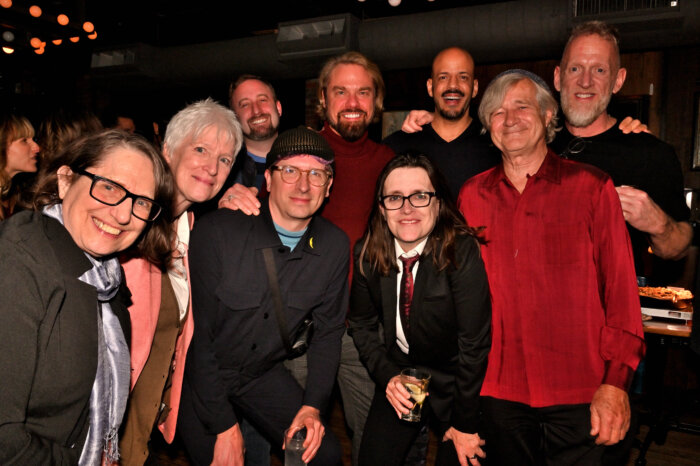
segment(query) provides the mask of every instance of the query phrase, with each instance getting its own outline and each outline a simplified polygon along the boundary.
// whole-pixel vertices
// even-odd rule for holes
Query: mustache
[[[441,95],[443,97],[444,97],[448,94],[456,94],[462,97],[466,96],[465,95],[464,92],[457,88],[452,88],[444,91]]]

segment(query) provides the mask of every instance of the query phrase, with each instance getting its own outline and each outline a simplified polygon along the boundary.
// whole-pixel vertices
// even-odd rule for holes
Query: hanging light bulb
[[[35,5],[34,5],[29,8],[29,14],[33,17],[37,18],[41,16],[42,12],[41,8],[39,6]]]
[[[52,43],[57,46],[61,44],[62,43],[62,39],[54,39],[56,40],[52,40]]]
[[[39,55],[42,55],[44,53],[45,49],[42,47],[43,48],[39,48],[35,50],[35,53]]]
[[[83,25],[83,30],[88,33],[92,33],[94,30],[95,29],[93,23],[89,22],[85,22]]]
[[[12,42],[15,38],[14,34],[10,31],[4,31],[2,35],[3,39],[7,42]]]
[[[87,35],[88,38],[92,40],[95,40],[97,37],[97,33],[96,31],[91,34]]]
[[[401,0],[388,0],[388,2],[391,6],[395,7],[401,4]]]
[[[80,38],[77,36],[73,37],[70,37],[69,40],[74,43],[77,43],[78,42]]]
[[[12,0],[0,0],[0,6],[2,6],[4,8],[10,8],[12,5]],[[8,52],[11,53],[13,52]],[[7,51],[6,53],[8,53]]]
[[[69,19],[66,14],[61,14],[57,16],[57,21],[59,24],[64,26],[68,24],[69,23]]]
[[[41,47],[41,41],[39,38],[35,37],[32,37],[30,41],[30,45],[35,48],[37,48]]]
[[[3,52],[7,54],[12,54],[14,51],[14,49],[10,47],[2,47]]]

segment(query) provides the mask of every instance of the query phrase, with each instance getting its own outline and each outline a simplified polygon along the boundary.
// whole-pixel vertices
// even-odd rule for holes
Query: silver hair
[[[217,135],[223,135],[234,142],[234,151],[232,156],[237,155],[242,146],[243,140],[241,125],[233,111],[209,98],[188,105],[173,116],[167,126],[164,142],[171,154],[177,151],[183,143],[196,139],[203,131],[212,126],[217,127]]]
[[[558,119],[558,105],[556,100],[548,89],[525,74],[516,71],[507,74],[503,74],[493,80],[487,88],[482,98],[478,111],[479,118],[483,126],[482,133],[491,130],[490,119],[492,114],[496,109],[500,107],[506,94],[509,89],[522,80],[528,80],[536,87],[536,98],[541,115],[544,119],[547,111],[551,111],[552,117],[546,129],[546,143],[550,143],[554,138],[556,133],[560,128],[557,127]]]

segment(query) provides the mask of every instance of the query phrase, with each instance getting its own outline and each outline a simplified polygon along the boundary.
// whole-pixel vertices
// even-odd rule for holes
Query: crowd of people
[[[359,51],[330,58],[320,70],[317,111],[325,123],[320,131],[303,127],[278,132],[283,107],[270,81],[249,73],[232,81],[227,107],[207,98],[184,107],[167,124],[161,147],[134,133],[134,121],[121,115],[103,126],[92,114],[56,113],[41,124],[37,137],[28,119],[12,115],[0,121],[0,372],[6,375],[0,395],[0,464],[143,465],[149,461],[149,443],[157,428],[167,443],[179,436],[193,465],[270,465],[270,454],[296,433],[304,436],[303,462],[318,465],[343,464],[340,443],[327,424],[330,401],[337,385],[352,441],[352,465],[425,465],[429,429],[438,437],[436,465],[622,464],[631,433],[628,389],[645,350],[636,277],[654,278],[643,255],[650,249],[659,261],[683,258],[692,240],[679,163],[672,148],[627,119],[620,123],[608,113],[609,98],[625,84],[616,30],[601,22],[588,22],[574,28],[552,77],[562,108],[543,78],[521,68],[501,72],[484,90],[475,120],[469,106],[480,90],[471,54],[458,46],[437,52],[426,85],[436,109],[411,112],[402,130],[378,143],[369,138],[368,127],[380,117],[386,91],[380,68]],[[414,367],[431,375],[420,422],[401,420],[416,403],[399,374]]]

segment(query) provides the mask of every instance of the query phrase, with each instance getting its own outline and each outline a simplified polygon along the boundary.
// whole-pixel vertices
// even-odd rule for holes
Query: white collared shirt
[[[176,221],[176,235],[177,247],[173,254],[172,266],[168,270],[168,275],[170,279],[178,305],[180,321],[182,322],[186,315],[189,302],[189,285],[187,279],[187,274],[184,260],[188,250],[190,235],[189,221],[186,211]]]
[[[401,283],[403,275],[403,264],[399,257],[407,258],[422,254],[428,239],[427,236],[423,241],[410,251],[404,253],[398,241],[394,237],[396,260],[399,270],[397,277],[396,294],[397,298],[396,315],[396,341],[400,350],[406,354],[409,354],[409,346],[403,330],[401,319],[400,298]],[[413,277],[415,282],[420,261],[416,261],[412,268]]]

